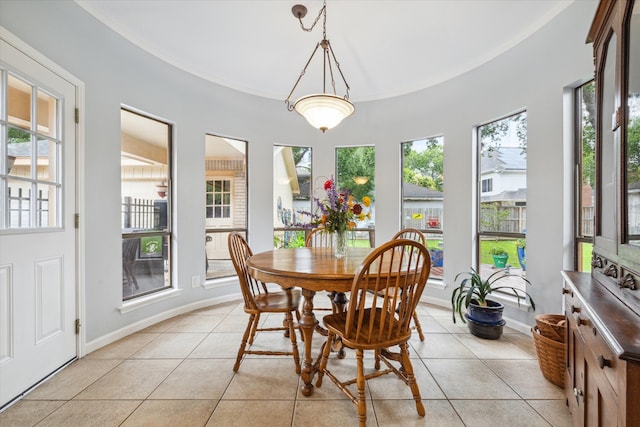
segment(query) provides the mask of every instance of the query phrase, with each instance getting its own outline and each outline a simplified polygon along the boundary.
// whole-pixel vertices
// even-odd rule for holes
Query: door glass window
[[[61,174],[62,142],[59,130],[61,121],[59,99],[34,83],[13,74],[6,70],[0,69],[1,82],[0,87],[0,139],[0,194],[2,194],[2,208],[0,216],[0,229],[45,228],[60,227],[62,193]]]

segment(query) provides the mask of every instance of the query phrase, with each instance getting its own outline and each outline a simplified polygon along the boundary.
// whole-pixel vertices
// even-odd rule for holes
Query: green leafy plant
[[[455,280],[457,287],[453,290],[451,298],[453,322],[456,323],[456,313],[465,324],[466,322],[462,312],[462,308],[467,309],[473,299],[480,306],[487,306],[487,297],[496,291],[512,291],[519,305],[521,299],[528,297],[533,310],[535,310],[535,303],[531,296],[525,291],[509,286],[496,286],[496,283],[506,278],[518,278],[531,285],[529,280],[521,276],[508,274],[505,270],[499,270],[490,275],[487,279],[483,279],[475,269],[471,268],[469,272],[461,272],[456,275]]]
[[[507,255],[507,252],[501,247],[495,247],[491,249],[491,254],[494,255]]]

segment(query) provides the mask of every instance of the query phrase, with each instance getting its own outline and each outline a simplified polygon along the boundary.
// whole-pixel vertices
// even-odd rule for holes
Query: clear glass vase
[[[333,241],[334,254],[336,258],[345,258],[347,251],[347,230],[343,231],[338,231],[334,232],[334,243]]]

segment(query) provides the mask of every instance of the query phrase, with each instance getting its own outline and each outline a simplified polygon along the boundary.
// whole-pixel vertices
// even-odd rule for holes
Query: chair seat
[[[373,325],[370,325],[371,313],[371,309],[366,309],[363,324],[364,325],[360,328],[361,332],[359,337],[351,336],[346,336],[346,324],[347,312],[343,312],[325,316],[323,319],[324,324],[329,330],[342,338],[342,343],[348,347],[354,349],[372,350],[383,347],[390,347],[407,341],[411,335],[411,330],[404,334],[400,334],[400,324],[397,319],[393,318],[390,321],[388,315],[386,321],[391,322],[390,329],[391,333],[384,336],[366,336],[365,332],[371,330],[376,331],[380,331],[380,314],[382,310],[378,307],[376,316],[374,316]],[[385,332],[390,332],[387,327]],[[389,340],[388,336],[394,337]],[[353,331],[358,328],[352,328]],[[356,314],[355,318],[359,317]]]
[[[295,310],[299,307],[301,299],[301,291],[293,288],[290,293],[282,292],[263,294],[256,297],[255,302],[259,311],[264,312],[287,312]]]

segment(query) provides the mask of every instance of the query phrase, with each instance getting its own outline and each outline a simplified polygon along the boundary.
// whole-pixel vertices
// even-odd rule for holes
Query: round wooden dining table
[[[247,263],[250,274],[256,279],[266,283],[275,283],[286,289],[297,287],[301,288],[304,299],[301,316],[299,323],[304,337],[305,345],[303,368],[301,374],[303,382],[302,395],[309,396],[313,394],[314,387],[312,382],[317,366],[314,362],[311,354],[313,333],[318,323],[313,310],[313,299],[316,291],[324,291],[335,292],[337,296],[335,302],[340,309],[346,300],[342,300],[340,296],[344,297],[344,293],[350,291],[353,280],[358,268],[372,249],[368,248],[348,248],[346,257],[340,258],[335,258],[333,248],[315,247],[272,250],[255,254],[249,258]]]

